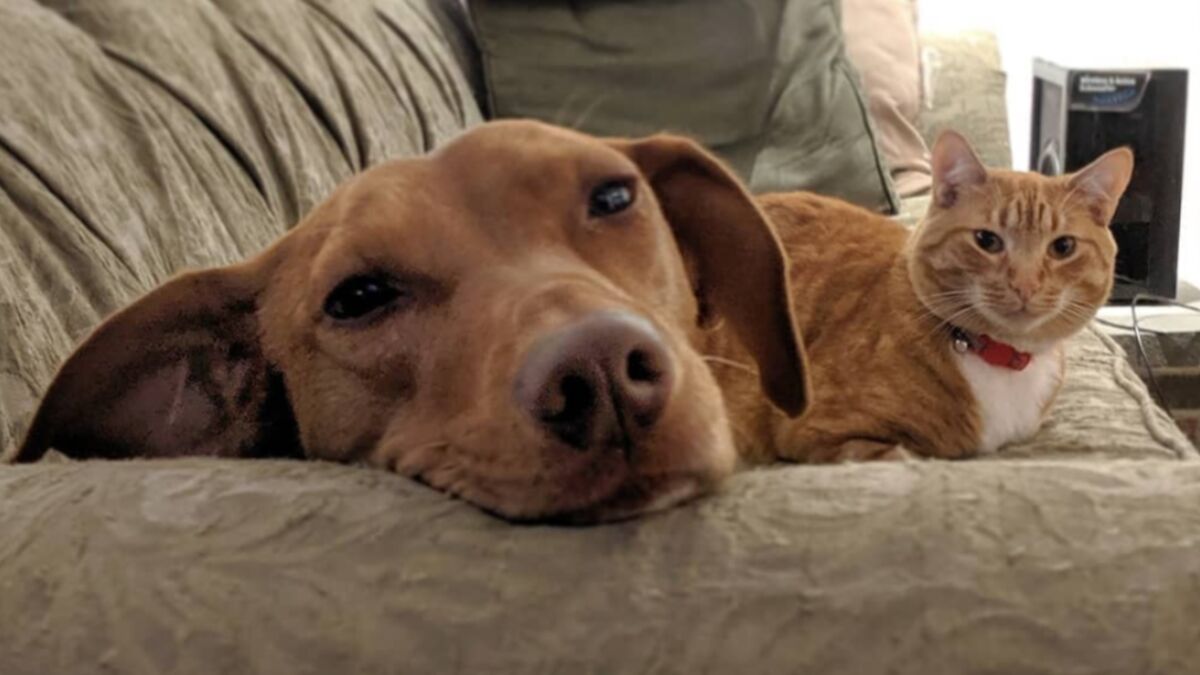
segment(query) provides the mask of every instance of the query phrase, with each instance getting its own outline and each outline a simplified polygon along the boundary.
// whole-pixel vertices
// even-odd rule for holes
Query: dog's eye
[[[1071,236],[1062,236],[1055,239],[1050,246],[1050,252],[1053,257],[1061,260],[1070,257],[1075,250],[1076,246],[1076,239]]]
[[[327,297],[324,304],[324,313],[335,320],[347,320],[359,318],[394,302],[402,294],[398,289],[383,278],[363,275],[349,278],[340,283]]]
[[[995,254],[1004,250],[1004,241],[998,234],[992,231],[982,229],[974,231],[974,235],[975,243],[984,251]]]
[[[601,184],[592,190],[589,198],[588,213],[590,217],[601,217],[613,215],[628,208],[634,202],[634,191],[630,182],[621,180],[613,180]]]

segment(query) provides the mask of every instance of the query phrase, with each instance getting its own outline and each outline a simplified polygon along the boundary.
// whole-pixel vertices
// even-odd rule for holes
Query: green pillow
[[[840,3],[836,0],[578,0],[570,2],[535,0],[471,0],[470,5],[484,66],[491,116],[541,119],[598,135],[639,136],[665,130],[692,136],[725,158],[756,192],[805,189],[840,197],[867,207],[894,211],[897,203],[882,159],[876,148],[863,95],[842,44]]]

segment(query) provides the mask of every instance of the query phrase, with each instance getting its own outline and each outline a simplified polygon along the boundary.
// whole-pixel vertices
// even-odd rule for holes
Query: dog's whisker
[[[581,129],[598,107],[609,97],[606,95],[599,95],[592,99],[592,101],[585,106],[570,126],[575,129]]]
[[[719,364],[742,370],[748,373],[756,375],[758,371],[754,367],[729,359],[712,355],[701,355],[702,359],[707,362]]]
[[[575,92],[573,91],[566,94],[563,98],[557,109],[554,113],[549,116],[548,121],[557,125],[564,125],[565,116],[575,97]]]

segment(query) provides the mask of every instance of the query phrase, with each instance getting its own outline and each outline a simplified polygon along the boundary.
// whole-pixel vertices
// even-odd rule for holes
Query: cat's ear
[[[931,161],[933,177],[933,194],[935,203],[942,208],[953,206],[963,188],[984,183],[987,178],[987,170],[965,138],[957,132],[947,130],[941,133],[935,142],[931,152]]]
[[[1069,183],[1073,195],[1087,200],[1087,205],[1094,219],[1102,226],[1107,226],[1113,215],[1120,199],[1128,185],[1131,178],[1134,164],[1134,155],[1130,149],[1123,147],[1111,150],[1070,176]]]

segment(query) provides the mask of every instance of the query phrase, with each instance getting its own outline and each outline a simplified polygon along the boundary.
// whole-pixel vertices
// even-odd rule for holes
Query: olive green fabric
[[[499,0],[473,0],[470,5],[484,64],[491,114],[496,117],[529,117],[561,124],[599,135],[639,136],[665,130],[691,135],[724,157],[756,192],[805,189],[840,197],[865,206],[895,211],[896,202],[872,132],[857,78],[844,54],[839,3],[835,0],[687,0],[550,2]]]

